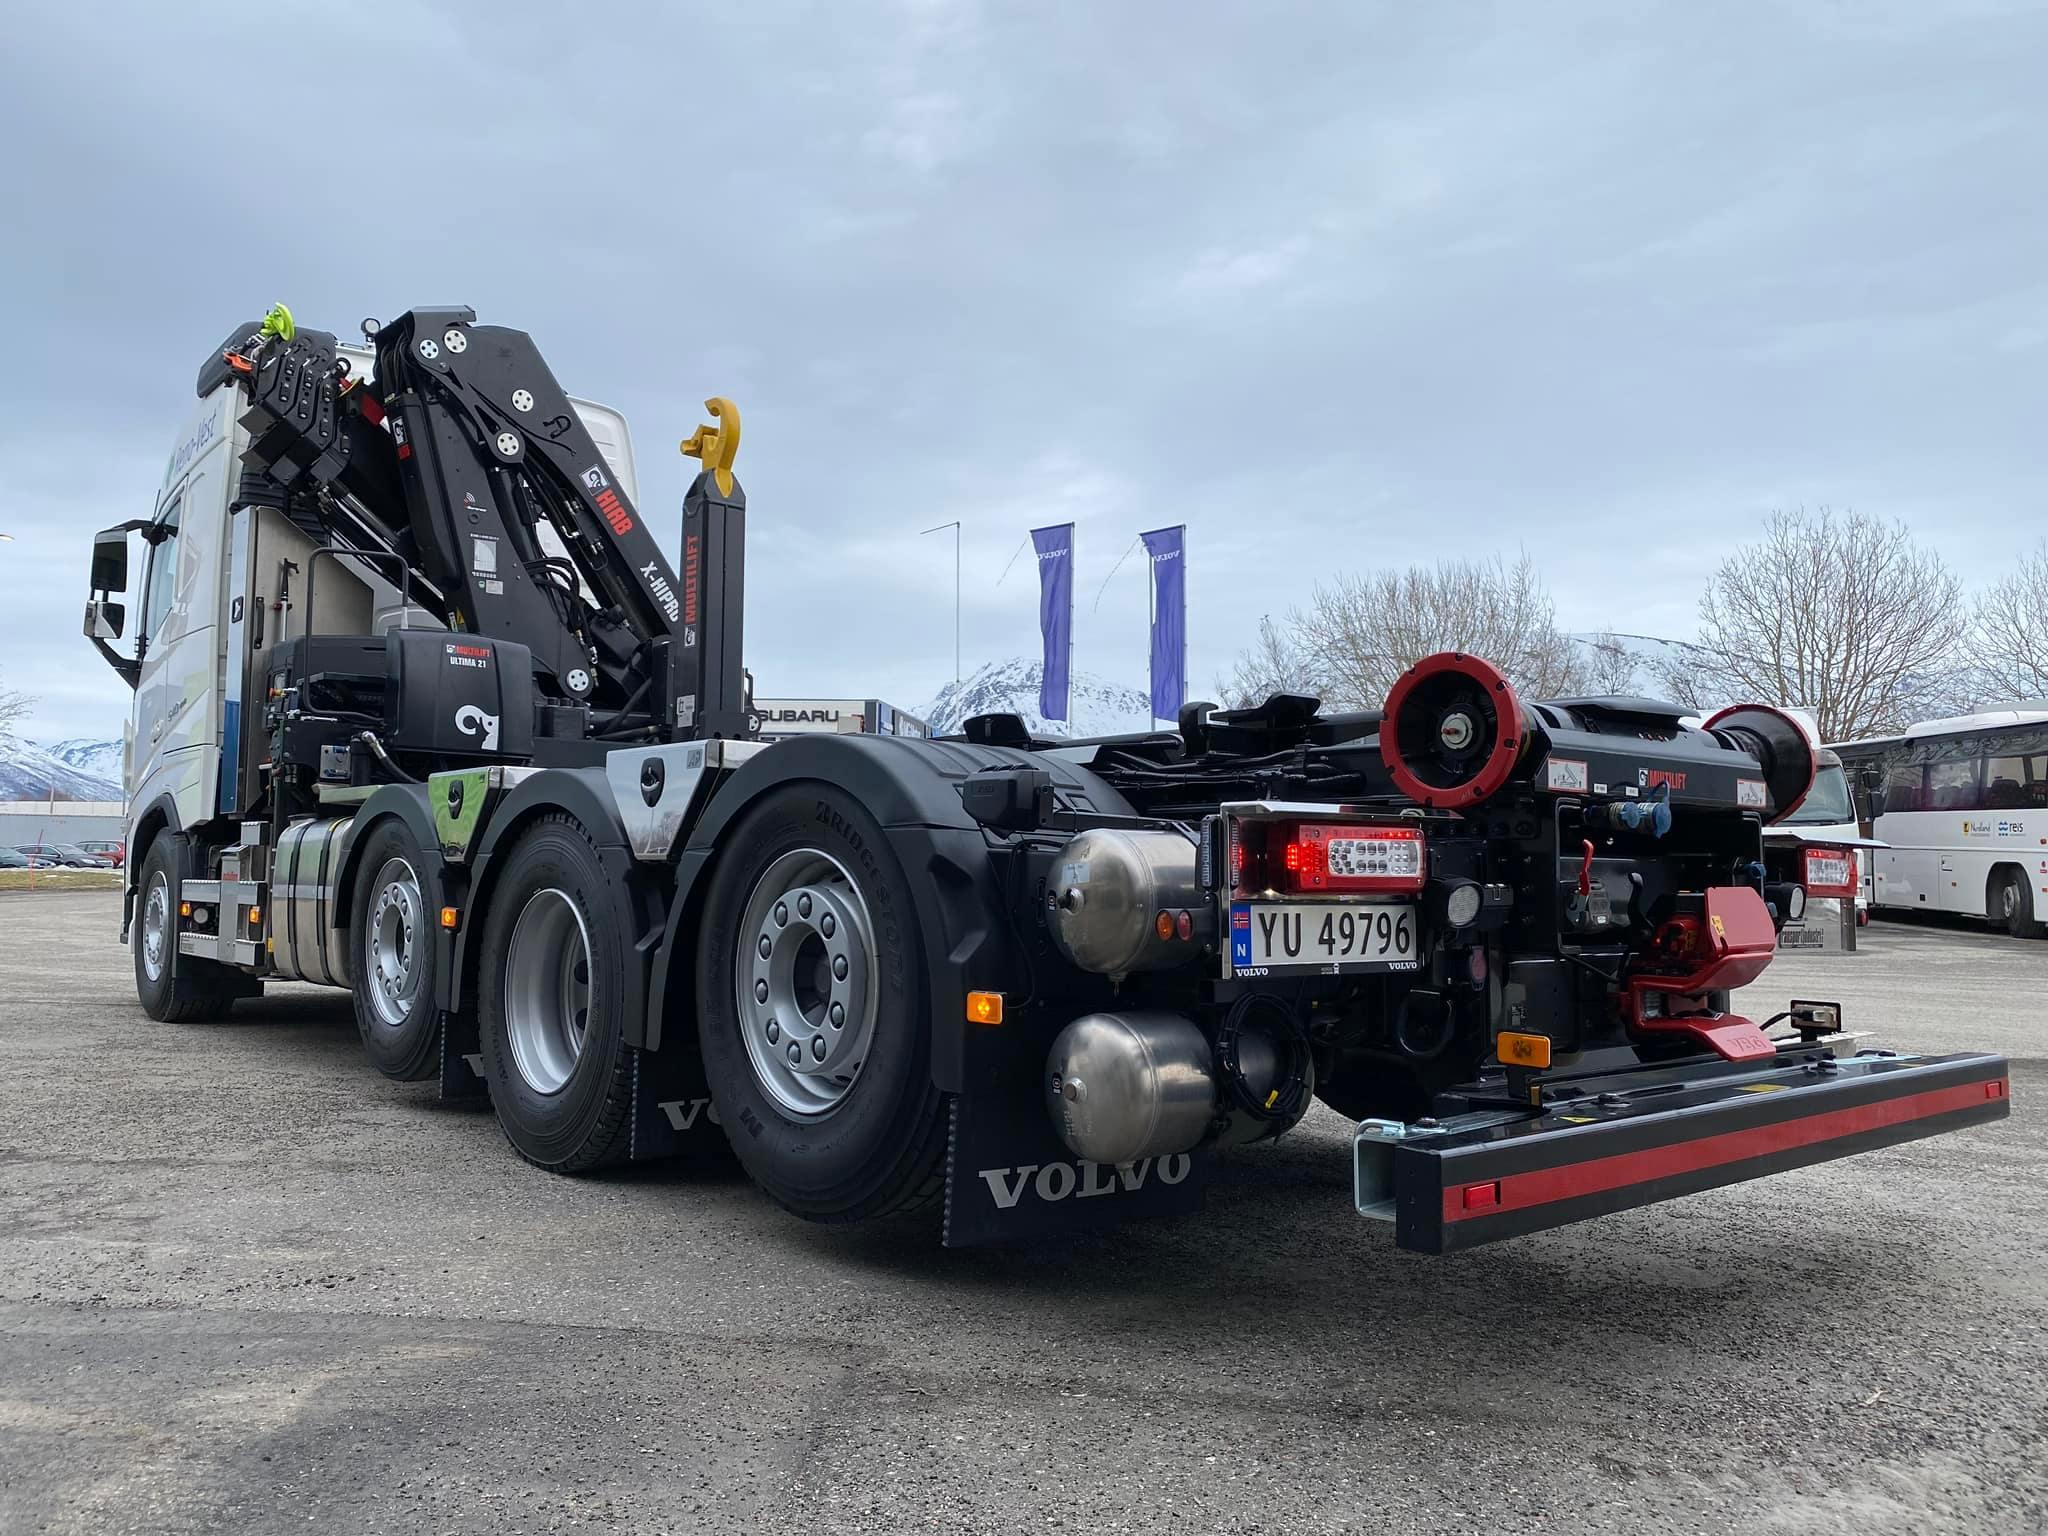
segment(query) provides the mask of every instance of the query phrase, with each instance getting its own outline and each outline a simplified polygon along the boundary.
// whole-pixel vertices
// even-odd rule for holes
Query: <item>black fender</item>
[[[355,883],[360,874],[361,854],[367,833],[379,822],[393,818],[404,823],[428,858],[420,872],[423,902],[429,914],[436,914],[447,900],[444,865],[439,856],[439,839],[428,798],[428,785],[418,783],[380,785],[355,813],[346,854],[336,876],[334,888],[334,927],[345,931],[352,925]],[[445,975],[451,952],[447,933],[436,928],[437,974]]]
[[[452,938],[452,952],[440,975],[447,994],[442,1007],[454,1014],[473,1007],[477,961],[475,946],[504,857],[527,825],[546,814],[571,815],[592,839],[613,897],[612,911],[593,915],[616,924],[632,938],[641,963],[629,969],[627,994],[623,999],[625,1040],[639,1047],[645,1037],[649,989],[648,968],[665,925],[664,869],[635,861],[624,823],[602,767],[549,769],[517,784],[491,813],[469,856],[467,904]]]
[[[829,784],[853,796],[880,822],[909,881],[923,938],[933,1029],[932,1078],[943,1091],[959,1092],[965,1076],[965,993],[971,989],[1012,990],[1020,983],[1012,916],[999,885],[988,833],[965,812],[958,789],[963,780],[984,769],[1028,767],[1049,771],[1062,807],[1129,815],[1129,806],[1097,777],[1068,761],[1012,749],[910,738],[820,735],[780,741],[751,759],[721,785],[693,827],[676,862],[675,897],[656,963],[647,1047],[658,1050],[666,1040],[687,1051],[696,1050],[692,993],[699,906],[721,838],[734,819],[765,794],[790,784]]]

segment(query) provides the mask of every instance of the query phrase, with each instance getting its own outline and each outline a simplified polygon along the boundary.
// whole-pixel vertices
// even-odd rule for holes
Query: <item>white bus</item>
[[[2024,707],[1919,723],[1885,741],[1841,744],[1835,748],[1867,797],[1871,835],[1888,846],[1874,852],[1873,907],[1944,912],[1991,919],[2017,936],[2043,937],[2042,916],[2048,916],[2048,707]]]

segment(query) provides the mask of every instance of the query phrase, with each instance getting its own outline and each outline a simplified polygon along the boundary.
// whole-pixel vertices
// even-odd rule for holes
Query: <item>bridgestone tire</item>
[[[436,986],[438,957],[438,898],[431,863],[409,826],[393,817],[373,826],[360,848],[349,935],[351,981],[356,1021],[367,1059],[382,1074],[398,1081],[418,1081],[438,1073],[440,1036]]]
[[[622,1030],[632,935],[614,910],[613,880],[584,829],[573,817],[557,814],[542,818],[519,836],[491,889],[480,945],[477,992],[481,1052],[494,1111],[510,1144],[527,1160],[552,1172],[576,1175],[623,1160],[630,1135],[631,1055]]]
[[[226,1018],[234,998],[244,990],[237,975],[215,962],[178,953],[178,906],[184,841],[182,835],[164,831],[151,844],[138,881],[138,906],[131,930],[131,945],[137,993],[145,1012],[155,1020],[180,1023]]]
[[[941,1192],[948,1122],[946,1100],[930,1079],[931,1023],[921,936],[911,888],[880,826],[856,801],[831,785],[811,784],[779,789],[748,811],[725,836],[704,903],[696,987],[704,1071],[727,1137],[748,1174],[779,1204],[813,1222],[851,1222],[921,1206]],[[820,876],[864,910],[876,961],[861,985],[872,990],[871,1031],[848,1084],[824,1090],[841,1096],[813,1113],[796,1113],[770,1088],[744,1040],[741,987],[759,985],[752,959],[761,936],[745,930],[750,902],[776,869],[816,857],[837,868]]]

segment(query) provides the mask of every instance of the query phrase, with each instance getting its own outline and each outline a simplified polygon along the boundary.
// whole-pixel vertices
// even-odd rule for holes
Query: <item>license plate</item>
[[[1237,974],[1318,973],[1416,969],[1417,921],[1413,903],[1380,903],[1353,905],[1260,902],[1231,904],[1231,967]]]

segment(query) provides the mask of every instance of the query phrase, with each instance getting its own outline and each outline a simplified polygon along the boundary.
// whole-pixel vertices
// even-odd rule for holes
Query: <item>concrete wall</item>
[[[53,842],[75,843],[82,840],[121,840],[126,832],[125,808],[118,802],[54,801],[0,801],[0,846],[13,847]]]

